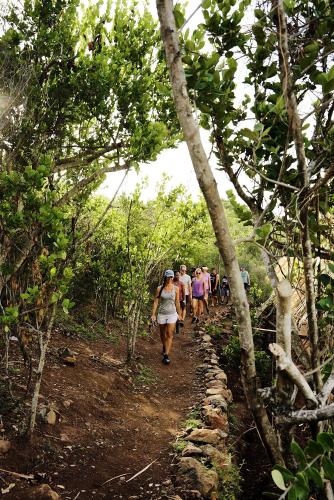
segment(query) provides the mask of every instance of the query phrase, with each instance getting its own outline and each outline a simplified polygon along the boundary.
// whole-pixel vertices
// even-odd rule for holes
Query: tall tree
[[[157,0],[157,6],[161,28],[161,35],[164,43],[175,105],[182,130],[187,144],[199,185],[205,198],[220,252],[231,280],[233,290],[238,327],[242,352],[242,376],[245,393],[264,443],[271,458],[277,462],[283,462],[282,456],[279,451],[275,435],[268,418],[265,408],[257,394],[255,361],[251,322],[247,300],[241,277],[233,241],[230,234],[224,208],[218,192],[217,185],[210,166],[201,141],[198,126],[193,116],[192,106],[188,95],[186,79],[182,61],[177,29],[174,17],[172,0]]]

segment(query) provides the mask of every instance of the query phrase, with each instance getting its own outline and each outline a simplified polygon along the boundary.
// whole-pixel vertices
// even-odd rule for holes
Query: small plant
[[[142,385],[150,385],[156,382],[156,377],[151,368],[145,366],[141,364],[137,367],[139,368],[139,372],[135,377],[136,382]]]
[[[236,500],[242,492],[242,488],[241,486],[242,480],[240,472],[240,468],[236,465],[232,464],[228,466],[223,468],[219,467],[214,464],[214,468],[218,475],[219,479],[219,487],[218,500]]]
[[[274,482],[279,489],[283,491],[282,495],[277,495],[281,499],[287,498],[289,500],[308,500],[315,493],[320,491],[324,494],[325,484],[325,480],[334,481],[334,465],[332,457],[334,449],[334,433],[328,433],[324,432],[318,434],[316,441],[310,440],[303,450],[297,442],[293,441],[290,448],[297,464],[297,470],[292,472],[280,465],[276,465],[272,471],[272,477]]]
[[[181,453],[184,449],[189,443],[187,441],[180,439],[181,440],[177,440],[173,445],[174,448],[177,453]]]
[[[193,418],[189,418],[184,422],[183,427],[186,429],[194,429],[200,427],[201,423],[202,422],[198,419]]]
[[[201,416],[201,413],[200,406],[194,406],[191,411],[189,415],[189,418],[192,419],[199,420]]]
[[[221,327],[213,324],[209,325],[208,324],[205,328],[206,333],[210,335],[217,336],[219,336],[221,333]]]
[[[238,369],[240,365],[241,351],[239,337],[233,335],[229,337],[228,344],[223,347],[222,352],[225,364],[228,368],[233,369]],[[258,374],[262,380],[268,380],[268,375],[270,375],[271,367],[271,358],[265,351],[261,350],[257,350],[255,353],[255,357],[256,369]]]

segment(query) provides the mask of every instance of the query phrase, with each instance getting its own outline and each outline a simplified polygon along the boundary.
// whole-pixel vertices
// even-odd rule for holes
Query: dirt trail
[[[56,402],[58,419],[56,425],[39,424],[33,446],[18,442],[0,463],[0,467],[23,473],[41,473],[41,483],[47,483],[65,499],[119,498],[158,499],[164,498],[166,487],[163,483],[170,478],[170,467],[174,453],[171,444],[174,440],[192,406],[200,399],[201,385],[196,373],[196,366],[202,362],[191,329],[190,321],[187,320],[181,334],[175,336],[170,366],[162,365],[161,346],[157,330],[151,338],[139,339],[137,349],[142,368],[137,374],[125,371],[121,368],[110,368],[101,363],[103,354],[116,359],[124,349],[122,345],[114,346],[104,341],[94,342],[70,340],[60,335],[55,339],[54,350],[67,346],[78,353],[78,363],[74,367],[64,366],[56,355],[50,356],[42,387],[42,400]],[[29,499],[29,486],[20,481],[12,491],[6,495],[7,499]],[[127,479],[155,461],[144,473],[127,483]]]

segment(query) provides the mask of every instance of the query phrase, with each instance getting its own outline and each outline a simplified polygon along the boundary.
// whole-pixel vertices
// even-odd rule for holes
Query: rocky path
[[[33,474],[42,484],[47,484],[64,499],[89,499],[96,498],[117,499],[156,499],[167,498],[171,464],[175,453],[171,444],[175,439],[192,406],[199,401],[202,389],[196,368],[203,360],[188,319],[181,334],[175,336],[170,366],[162,365],[160,338],[157,330],[151,337],[139,339],[137,348],[139,355],[136,370],[130,371],[108,364],[108,359],[115,360],[122,350],[122,345],[114,346],[104,341],[94,342],[66,339],[60,335],[55,340],[55,349],[66,347],[79,353],[76,366],[65,366],[54,356],[50,356],[42,387],[42,402],[53,405],[56,410],[57,420],[54,425],[39,423],[35,440],[32,445],[8,436],[12,442],[12,447],[0,463],[1,468],[26,474]],[[3,487],[11,481],[16,486],[6,495],[7,499],[43,498],[36,493],[39,487],[34,481],[20,480],[2,473]],[[148,466],[146,470],[136,477],[132,477]]]

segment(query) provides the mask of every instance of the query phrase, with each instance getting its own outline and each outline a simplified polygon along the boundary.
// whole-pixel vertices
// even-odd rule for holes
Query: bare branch
[[[88,177],[83,179],[77,183],[58,200],[55,204],[56,206],[60,206],[65,204],[77,195],[83,188],[87,186],[103,174],[108,173],[120,171],[130,168],[126,163],[121,165],[112,166],[112,167],[108,166],[98,170]]]
[[[293,383],[298,387],[304,396],[306,400],[307,406],[311,408],[315,408],[318,406],[318,402],[311,388],[304,377],[293,362],[287,355],[281,346],[275,343],[269,344],[269,349],[272,353],[276,360],[278,368],[282,371],[285,371],[288,376]]]
[[[280,415],[276,417],[276,424],[296,424],[304,422],[306,423],[315,422],[326,420],[330,419],[334,417],[334,403],[325,407],[312,410],[304,410],[292,411],[284,415]]]

